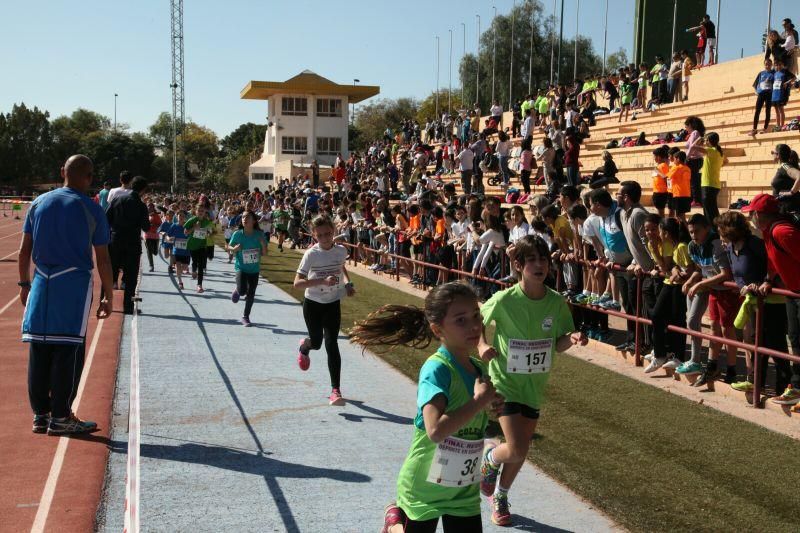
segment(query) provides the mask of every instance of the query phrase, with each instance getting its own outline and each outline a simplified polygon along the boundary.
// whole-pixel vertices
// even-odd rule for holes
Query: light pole
[[[435,114],[437,121],[439,117],[439,75],[440,65],[439,42],[439,36],[436,36],[436,84],[435,102],[436,109]]]
[[[449,55],[449,77],[448,100],[448,114],[452,114],[451,107],[452,85],[452,56],[453,40],[452,29],[449,29],[450,44]]]
[[[771,22],[772,0],[768,0],[768,16],[766,29],[765,34],[765,47],[766,45],[766,38],[768,35],[770,30],[771,24]]]
[[[497,33],[496,16],[497,12],[497,8],[493,6],[494,14],[492,22],[493,30],[493,47],[492,70],[492,96],[491,94],[492,105],[494,105],[495,99],[495,76],[496,54]]]
[[[512,96],[513,74],[513,66],[514,44],[514,36],[515,14],[516,0],[514,0],[512,10],[512,23],[511,34],[510,57],[509,80],[509,92],[508,109],[511,110],[512,106]]]
[[[557,82],[559,85],[561,81],[560,77],[561,65],[561,54],[563,42],[563,31],[564,9],[564,0],[561,0],[561,10],[559,22],[560,26],[559,35],[559,40],[557,60],[557,74],[556,76]]]
[[[351,124],[354,124],[355,107],[355,103],[354,101],[351,105],[352,110],[351,111]],[[355,87],[357,83],[361,82],[360,81],[359,79],[353,79],[353,86]]]
[[[604,31],[603,59],[603,74],[607,73],[606,72],[607,62],[607,39],[608,17],[608,10],[609,4],[608,0],[606,0],[605,8]]]
[[[466,24],[462,22],[461,25],[462,25],[463,41],[462,61],[466,54]],[[463,79],[460,79],[461,91],[461,104],[462,108],[465,104],[464,99],[464,87],[465,83],[464,83]]]
[[[580,0],[577,0],[576,11],[576,28],[574,44],[574,62],[573,79],[577,79],[577,67],[578,47],[579,25],[579,18]]]
[[[475,104],[477,105],[479,102],[479,86],[480,64],[480,15],[476,15],[477,21],[476,46],[476,87]]]
[[[719,63],[719,46],[720,24],[721,0],[718,0],[717,5],[717,11],[716,34],[716,48],[713,59],[714,63]]]
[[[529,67],[528,92],[529,96],[531,94],[532,82],[533,51],[534,47],[534,11],[532,7],[531,14],[530,22],[531,40],[530,44]]]
[[[114,132],[118,131],[117,130],[117,102],[118,94],[114,92]]]
[[[675,51],[676,30],[677,18],[677,0],[673,0],[674,4],[673,9],[673,21],[672,38],[671,51],[671,55],[674,55]]]
[[[552,85],[554,80],[554,74],[555,42],[555,30],[556,16],[557,0],[553,0],[553,14],[552,18],[553,22],[551,30],[551,50],[550,73],[549,84]]]

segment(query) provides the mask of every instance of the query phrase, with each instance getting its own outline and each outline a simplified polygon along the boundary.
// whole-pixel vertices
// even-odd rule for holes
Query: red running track
[[[61,438],[31,433],[32,416],[27,395],[27,371],[28,349],[20,340],[21,322],[23,308],[18,299],[18,277],[17,254],[21,237],[22,221],[4,218],[0,222],[0,347],[0,421],[0,531],[31,531],[36,522],[35,531],[84,532],[93,530],[109,452],[108,441],[122,321],[120,292],[115,294],[115,313],[103,323],[88,374],[77,415],[98,422],[99,431],[88,437],[72,438],[61,447],[63,462],[58,477],[50,474]],[[99,278],[95,275],[94,303],[87,333],[87,365],[89,358],[90,344],[98,325],[94,314],[99,296]],[[43,500],[49,475],[50,480],[47,492],[52,498]]]

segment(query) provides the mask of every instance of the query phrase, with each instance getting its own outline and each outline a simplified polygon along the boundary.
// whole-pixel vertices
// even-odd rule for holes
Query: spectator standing
[[[772,95],[772,88],[774,80],[774,74],[772,68],[772,62],[769,58],[764,60],[764,69],[757,75],[753,84],[757,97],[753,121],[753,128],[749,135],[754,136],[756,135],[762,107],[765,107],[765,119],[762,133],[767,133],[770,119]]]
[[[111,239],[110,243],[112,264],[114,272],[122,271],[124,287],[123,310],[124,314],[132,314],[134,309],[133,300],[137,285],[141,254],[141,232],[148,232],[150,224],[147,206],[142,202],[140,195],[148,186],[145,177],[137,176],[130,183],[130,192],[116,197],[110,204],[106,213],[111,231]]]
[[[701,178],[700,172],[703,164],[703,157],[701,149],[706,129],[702,120],[696,116],[688,116],[684,122],[684,126],[688,134],[685,149],[687,162],[686,163],[691,172],[691,179],[690,184],[692,201],[691,207],[702,207]]]
[[[109,231],[106,218],[101,208],[86,195],[92,181],[93,165],[88,156],[72,155],[60,171],[65,183],[63,187],[39,196],[32,203],[25,219],[18,263],[19,271],[20,301],[25,307],[22,328],[22,340],[29,343],[28,391],[33,415],[33,432],[60,435],[90,432],[97,428],[96,423],[81,420],[71,411],[84,365],[86,325],[92,296],[93,247],[104,293],[97,311],[97,318],[104,319],[111,315],[113,309],[111,264],[108,251]],[[31,260],[36,267],[31,281]]]
[[[471,194],[472,188],[472,178],[475,155],[468,144],[464,144],[464,148],[457,156],[461,178],[462,189],[465,195]]]
[[[103,189],[100,190],[98,194],[98,202],[101,208],[105,211],[107,208],[109,203],[108,198],[111,188],[111,181],[107,179],[104,183]]]
[[[121,195],[128,194],[130,191],[130,183],[132,179],[131,173],[126,170],[121,172],[119,178],[120,186],[115,188],[111,189],[108,194],[107,199],[108,205],[112,202],[116,196]]]
[[[719,216],[719,212],[717,199],[721,188],[721,184],[720,175],[722,166],[726,165],[728,161],[726,157],[724,157],[722,148],[719,144],[719,134],[712,132],[706,136],[707,146],[698,148],[704,153],[703,164],[701,170],[701,190],[702,202],[704,213],[708,220],[713,221]]]

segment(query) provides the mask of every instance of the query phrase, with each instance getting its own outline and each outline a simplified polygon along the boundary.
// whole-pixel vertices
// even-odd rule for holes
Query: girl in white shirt
[[[481,246],[473,265],[472,272],[475,275],[486,275],[485,270],[487,264],[491,256],[496,253],[495,248],[505,246],[506,242],[499,224],[500,220],[484,212],[483,219],[483,224],[487,229],[480,236],[478,241]]]

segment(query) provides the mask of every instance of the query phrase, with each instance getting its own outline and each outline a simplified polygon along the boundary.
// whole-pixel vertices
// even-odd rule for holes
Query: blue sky
[[[381,97],[424,97],[435,88],[435,35],[441,38],[441,85],[447,85],[449,28],[453,28],[453,80],[457,80],[457,65],[463,50],[461,22],[467,23],[467,52],[475,51],[476,13],[481,16],[482,30],[488,27],[494,4],[502,14],[510,11],[513,0],[464,0],[457,2],[437,2],[429,0],[295,0],[289,1],[185,0],[186,116],[224,136],[244,121],[263,122],[266,112],[266,102],[239,100],[239,91],[250,79],[283,81],[308,68],[338,83],[350,83],[356,77],[364,84],[381,85]],[[0,35],[0,111],[6,112],[18,101],[41,107],[57,117],[81,106],[113,117],[114,93],[118,93],[118,121],[129,123],[133,131],[146,130],[160,112],[171,110],[169,0],[103,1],[48,0],[44,2],[0,0],[5,25]],[[767,15],[767,0],[723,0],[720,32],[721,60],[731,59],[758,53]],[[610,0],[608,53],[623,47],[632,51],[634,0]],[[602,53],[604,0],[580,0],[579,32],[592,38],[597,52]],[[773,27],[785,16],[800,20],[797,0],[773,0]],[[574,36],[576,0],[565,0],[565,37]],[[716,0],[708,0],[708,11],[716,21]],[[552,10],[553,0],[542,0],[548,13]]]

